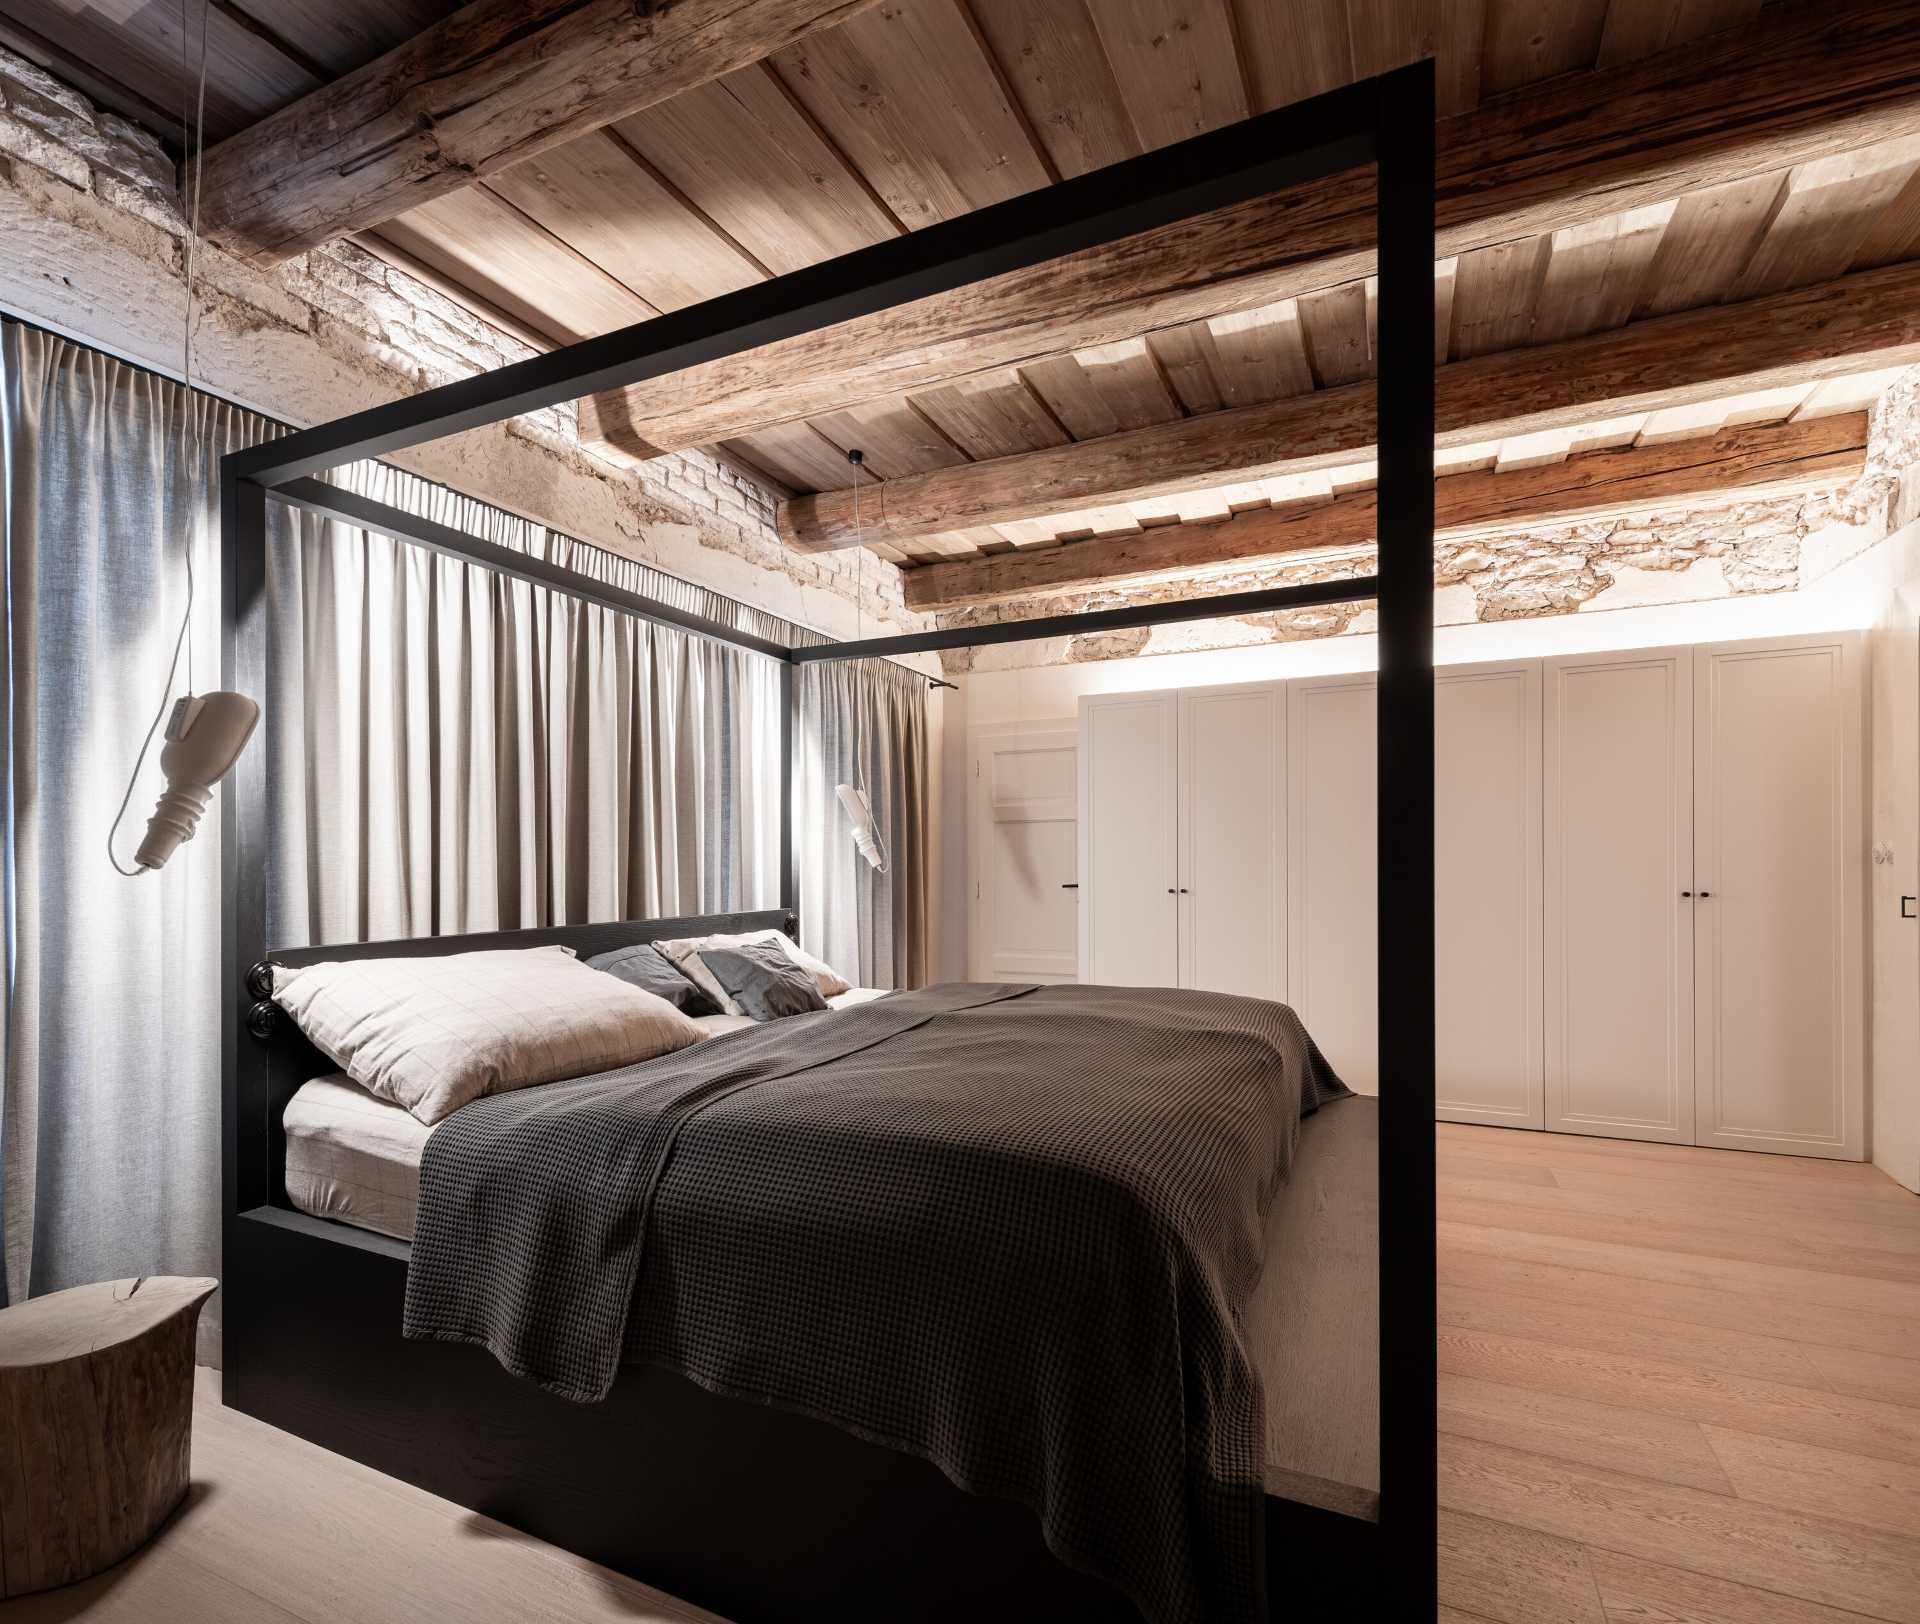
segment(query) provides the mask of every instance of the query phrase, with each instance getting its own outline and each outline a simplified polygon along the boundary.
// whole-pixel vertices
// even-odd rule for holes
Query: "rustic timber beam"
[[[1710,437],[1587,453],[1554,464],[1503,472],[1477,470],[1436,479],[1436,537],[1456,538],[1490,530],[1630,514],[1680,502],[1699,507],[1761,499],[1848,484],[1865,471],[1867,414],[1853,413],[1803,422],[1732,428]],[[1314,506],[1251,510],[1221,522],[1164,525],[1128,535],[920,566],[903,575],[906,607],[928,612],[1084,588],[1182,578],[1299,553],[1360,548],[1376,540],[1377,504],[1370,490]]]
[[[272,266],[331,239],[372,226],[547,149],[754,62],[870,7],[876,0],[554,0],[475,0],[439,24],[213,148],[201,162],[201,222],[205,239],[258,267]]]
[[[1436,444],[1449,447],[1696,402],[1741,392],[1920,362],[1920,264],[1909,263],[1738,304],[1688,311],[1549,346],[1503,352],[1445,366],[1436,375]],[[1375,436],[1375,385],[1362,382],[1062,446],[886,481],[862,493],[860,535],[867,542],[891,543],[983,525],[1201,489],[1233,480],[1319,471],[1370,456]],[[856,545],[851,499],[843,492],[825,492],[781,503],[776,522],[787,544],[805,552]]]
[[[1920,131],[1920,0],[1882,4],[1833,3],[1786,13],[1759,26],[1728,31],[1626,67],[1565,76],[1440,122],[1436,253],[1443,258],[1521,236],[1570,227],[1686,193]],[[709,444],[776,424],[1225,313],[1250,309],[1373,274],[1376,262],[1372,174],[1359,171],[1021,272],[582,402],[581,436],[641,457]]]

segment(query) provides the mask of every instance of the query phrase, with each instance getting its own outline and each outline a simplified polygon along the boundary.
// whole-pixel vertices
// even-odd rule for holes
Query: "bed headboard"
[[[777,928],[793,934],[797,923],[790,910],[776,909],[718,915],[619,921],[524,930],[276,949],[244,972],[247,1036],[241,1039],[232,1105],[238,1132],[234,1211],[266,1205],[286,1207],[284,1111],[294,1092],[309,1079],[339,1069],[311,1045],[290,1018],[271,1002],[268,965],[300,966],[325,961],[378,957],[414,957],[563,944],[584,958],[638,943],[709,934],[738,933]]]

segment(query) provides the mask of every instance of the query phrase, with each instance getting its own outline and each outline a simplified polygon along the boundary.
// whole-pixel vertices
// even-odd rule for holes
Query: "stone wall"
[[[1882,539],[1920,510],[1920,368],[1912,368],[1886,391],[1872,413],[1866,470],[1856,483],[1838,492],[1480,535],[1436,546],[1437,621],[1448,626],[1795,590]],[[1371,605],[1336,605],[1269,615],[1164,626],[1028,645],[1002,645],[945,656],[948,671],[987,670],[1303,640],[1374,630]],[[1371,550],[1213,572],[1202,582],[1122,586],[1021,600],[942,613],[940,625],[966,625],[1364,575],[1373,569]]]
[[[837,637],[916,629],[925,622],[902,608],[898,570],[878,558],[856,567],[851,554],[798,555],[783,547],[772,527],[775,495],[753,479],[696,451],[639,464],[581,446],[570,404],[394,457],[396,462],[529,518]],[[0,49],[0,309],[178,376],[181,369],[186,243],[173,166],[152,136]],[[432,288],[350,243],[340,241],[262,274],[203,246],[196,257],[195,382],[215,393],[297,426],[322,421],[525,358],[534,351]]]

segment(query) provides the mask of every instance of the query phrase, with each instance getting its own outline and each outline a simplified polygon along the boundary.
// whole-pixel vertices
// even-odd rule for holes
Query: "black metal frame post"
[[[1432,619],[1433,426],[1434,74],[1430,60],[601,337],[230,454],[222,459],[223,681],[243,691],[264,691],[266,501],[271,498],[780,661],[782,905],[797,906],[793,776],[798,663],[868,658],[1376,598],[1379,612],[1380,679],[1378,687],[1381,1420],[1381,1530],[1394,1615],[1431,1620],[1435,1609],[1434,822]],[[364,499],[312,476],[605,389],[630,386],[1233,206],[1268,199],[1284,210],[1286,188],[1377,163],[1379,311],[1379,556],[1378,575],[1264,591],[789,649]],[[244,972],[265,955],[266,790],[263,751],[243,758],[222,796],[226,1231],[230,1249],[238,1213],[266,1205],[272,1177],[261,1084],[246,1056]]]
[[[1380,1138],[1378,1154],[1382,1533],[1394,1566],[1387,1579],[1405,1617],[1432,1619],[1437,1609],[1437,1292],[1435,1146],[1435,728],[1433,663],[1435,80],[1430,61],[1403,76],[1383,103],[1379,150],[1378,419],[1377,953]]]

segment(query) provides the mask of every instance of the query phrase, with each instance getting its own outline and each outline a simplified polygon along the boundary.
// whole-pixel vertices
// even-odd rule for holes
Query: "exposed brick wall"
[[[569,404],[394,459],[550,526],[837,636],[925,624],[902,608],[898,570],[876,558],[857,568],[849,554],[802,556],[783,547],[772,527],[776,496],[761,484],[697,451],[640,463],[581,446]],[[171,370],[179,369],[186,239],[173,166],[152,136],[0,49],[0,307]],[[196,381],[286,421],[307,424],[524,359],[534,351],[436,290],[351,243],[340,241],[263,274],[202,246],[196,258]]]
[[[1892,533],[1920,501],[1920,366],[1895,381],[1872,413],[1866,469],[1861,479],[1840,492],[1695,510],[1674,510],[1616,520],[1545,526],[1441,543],[1436,548],[1437,613],[1441,624],[1504,621],[1642,604],[1791,591]],[[1133,657],[1145,654],[1305,640],[1374,630],[1371,605],[1335,605],[1271,615],[1152,628],[945,656],[948,671],[958,671]],[[1195,582],[1113,587],[946,612],[938,616],[941,625],[965,625],[1350,577],[1371,572],[1369,553],[1226,570]]]

